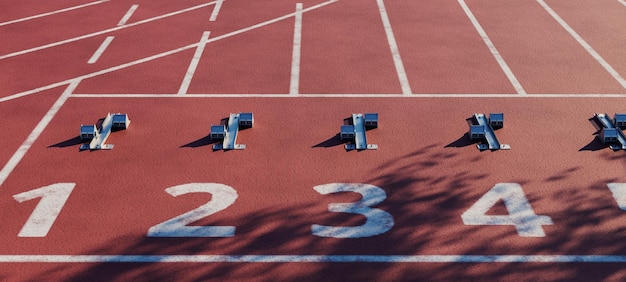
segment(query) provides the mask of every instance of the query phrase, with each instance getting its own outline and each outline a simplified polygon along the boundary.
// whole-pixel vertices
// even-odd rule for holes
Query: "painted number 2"
[[[195,209],[151,227],[146,235],[149,237],[231,237],[235,235],[235,226],[187,226],[187,225],[225,209],[234,203],[238,196],[236,190],[229,186],[223,184],[213,183],[190,183],[171,187],[166,189],[166,192],[175,197],[181,195],[192,193],[209,193],[213,196],[210,201]]]

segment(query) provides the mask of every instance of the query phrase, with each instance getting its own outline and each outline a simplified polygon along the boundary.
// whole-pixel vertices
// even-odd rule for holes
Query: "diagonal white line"
[[[186,94],[194,74],[208,39],[211,32],[207,31],[203,33],[203,34],[194,54],[187,71],[182,83],[178,91],[178,95]]]
[[[292,54],[291,79],[290,77],[290,95],[297,95],[299,91],[300,62],[301,54],[301,44],[302,22],[302,15],[303,3],[297,3],[296,8],[294,30],[294,34]]]
[[[625,6],[626,6],[626,1],[624,0],[617,0],[618,2]]]
[[[94,64],[104,52],[114,38],[114,36],[108,36],[102,43],[100,46],[88,61],[88,64]]]
[[[109,1],[110,0],[100,0],[102,1],[97,1],[80,5],[67,8],[49,12],[31,16],[0,23],[0,26],[3,26],[30,20],[47,16],[51,15],[65,12],[82,8],[102,3]]]
[[[121,26],[125,25],[132,15],[136,10],[139,7],[137,6],[139,5],[135,4],[131,6],[127,12],[118,23],[117,26]]]
[[[458,0],[459,3],[487,46],[494,57],[509,80],[517,92],[517,93],[522,95],[527,94],[526,92],[504,60],[501,55],[480,24],[464,1],[465,0]]]
[[[412,94],[406,71],[405,71],[398,47],[392,30],[390,21],[388,17],[386,9],[384,5],[383,0],[377,0],[379,10],[385,31],[391,51],[394,63],[396,70],[401,86],[402,92],[404,95],[408,95]]]
[[[80,80],[71,80],[67,88],[61,95],[26,139],[7,163],[0,171],[0,187],[5,182],[8,177],[28,151],[44,130],[59,110],[67,100],[76,87],[77,87]]]
[[[20,51],[7,54],[0,56],[0,60],[25,54],[61,45],[93,37],[104,34],[123,29],[147,23],[191,11],[205,7],[216,3],[216,1],[211,2],[198,5],[188,8],[151,18],[125,25],[112,28],[76,37],[65,40],[59,41],[52,43]]]
[[[45,86],[0,98],[0,102],[3,102],[26,96],[57,87],[62,86],[71,82],[74,80],[82,80],[133,66],[164,57],[197,47],[199,43],[195,43],[186,46],[154,55],[127,63],[102,70],[55,83]],[[291,13],[286,15],[270,20],[245,28],[221,35],[208,40],[207,43],[218,41],[227,38],[253,30],[265,26],[284,20],[291,17],[295,16],[295,13]],[[306,12],[317,9],[338,1],[339,0],[329,0],[302,10]]]
[[[536,0],[558,23],[598,62],[622,87],[626,89],[626,80],[598,53],[572,28],[552,9],[542,0]]]
[[[210,16],[209,21],[216,21],[218,15],[224,0],[217,0],[216,3],[216,4]]]

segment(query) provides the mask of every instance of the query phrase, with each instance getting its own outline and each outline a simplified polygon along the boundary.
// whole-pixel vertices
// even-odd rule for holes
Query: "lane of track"
[[[214,42],[208,44],[198,64],[196,73],[191,82],[188,93],[289,93],[289,84],[294,23],[293,17],[248,31],[238,35]],[[260,23],[294,13],[296,6],[295,1],[269,1],[250,3],[245,3],[241,1],[224,2],[220,12],[219,20],[215,21],[215,28],[212,28],[209,40],[224,34],[228,31],[233,31],[254,26]],[[261,13],[257,11],[266,11]]]
[[[528,0],[513,2],[499,2],[476,0],[467,1],[468,5],[481,23],[501,53],[528,93],[626,93],[625,89],[606,72],[599,63],[584,50],[536,1]]]
[[[415,3],[403,1],[387,1],[386,4],[409,78],[414,93],[517,93],[489,51],[457,1],[453,0],[446,1],[422,1]]]
[[[307,13],[303,17],[300,93],[402,93],[388,42],[386,37],[378,7],[375,1],[368,1],[342,0],[325,8]]]
[[[625,53],[620,43],[626,35],[626,28],[624,28],[626,21],[626,6],[618,1],[608,1],[602,5],[592,1],[575,1],[571,2],[563,1],[547,1],[551,8],[561,16],[575,32],[584,39],[610,66],[615,72],[616,80],[621,81],[622,87],[626,88],[626,64]]]

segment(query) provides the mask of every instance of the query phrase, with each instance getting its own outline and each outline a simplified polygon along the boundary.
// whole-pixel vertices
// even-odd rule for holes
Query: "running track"
[[[511,1],[459,0],[432,1],[364,0],[250,1],[56,1],[44,3],[30,0],[0,4],[0,78],[0,129],[3,143],[0,147],[0,209],[1,213],[0,277],[4,280],[261,280],[517,280],[624,280],[626,209],[622,183],[626,183],[624,151],[612,151],[596,139],[597,130],[588,120],[595,113],[623,113],[626,96],[626,59],[621,38],[626,38],[626,3],[620,0],[533,0]],[[109,112],[128,113],[132,122],[128,130],[114,132],[108,140],[116,146],[112,151],[79,151],[78,125],[95,123]],[[500,140],[512,146],[510,151],[481,152],[468,140],[466,119],[474,113],[505,112],[506,126],[496,132]],[[254,112],[255,127],[241,132],[237,142],[248,145],[245,151],[213,151],[207,134],[211,125],[236,112]],[[158,224],[206,204],[211,209],[230,203],[206,217],[206,208],[190,226],[226,227],[228,231],[216,237],[157,237],[150,233]],[[337,136],[339,126],[353,113],[379,112],[381,127],[367,132],[368,141],[379,145],[378,151],[346,151]],[[488,210],[476,218],[527,213],[509,225],[470,225],[467,215],[485,196],[501,188],[514,194],[482,207]],[[362,196],[355,192],[319,193],[322,185],[331,190],[363,188],[364,214],[331,212],[328,205],[359,202]],[[37,210],[54,219],[48,231],[41,234],[42,222],[29,218]],[[323,235],[318,226],[347,228]],[[35,194],[49,186],[66,192]],[[218,189],[193,194],[192,189]],[[178,190],[182,194],[174,197],[166,191]]]

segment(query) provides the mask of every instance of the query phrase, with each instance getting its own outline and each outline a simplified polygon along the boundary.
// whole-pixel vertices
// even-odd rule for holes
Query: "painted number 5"
[[[329,204],[328,209],[331,212],[338,212],[360,214],[366,217],[366,223],[360,226],[338,227],[320,225],[314,224],[311,229],[313,235],[322,237],[345,238],[359,238],[375,236],[389,231],[394,226],[394,220],[391,214],[385,211],[371,207],[380,203],[386,199],[386,193],[382,188],[368,184],[346,183],[332,183],[323,185],[315,186],[314,189],[321,194],[328,194],[342,192],[352,192],[359,193],[362,197],[361,201],[350,203],[335,203]]]

